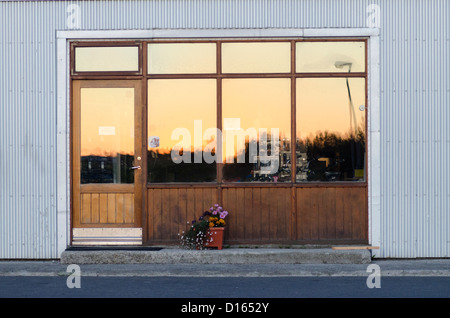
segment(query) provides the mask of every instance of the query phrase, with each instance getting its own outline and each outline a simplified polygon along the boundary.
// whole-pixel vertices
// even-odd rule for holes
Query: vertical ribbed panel
[[[56,65],[55,60],[55,28],[63,22],[59,7],[52,3],[41,4],[32,2],[9,3],[1,2],[0,7],[0,123],[0,258],[51,258],[56,256],[56,189],[55,184],[56,176],[55,127],[56,123],[55,86]],[[56,23],[59,16],[61,23]]]
[[[390,1],[382,4],[381,47],[381,153],[382,157],[381,183],[382,199],[381,218],[383,255],[387,257],[450,257],[450,191],[449,187],[450,173],[449,159],[450,149],[449,111],[450,101],[450,53],[450,24],[448,18],[450,11],[450,1]]]
[[[190,0],[132,1],[46,1],[0,2],[0,252],[0,258],[57,258],[56,225],[56,68],[55,30],[66,30],[67,5],[79,4],[81,22],[80,29],[91,30],[126,29],[148,29],[325,28],[366,28],[367,5],[377,3],[381,9],[380,58],[381,94],[380,116],[381,138],[381,257],[450,257],[450,168],[448,162],[450,155],[450,53],[450,0],[425,1],[419,0],[380,1],[330,0]]]

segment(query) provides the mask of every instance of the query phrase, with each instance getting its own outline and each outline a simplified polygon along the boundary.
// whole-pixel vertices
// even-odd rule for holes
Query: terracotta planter
[[[207,243],[206,247],[217,247],[218,251],[222,249],[224,233],[224,227],[213,227],[208,230],[207,237]]]

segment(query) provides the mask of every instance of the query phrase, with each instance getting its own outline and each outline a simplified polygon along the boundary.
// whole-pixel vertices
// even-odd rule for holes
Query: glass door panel
[[[134,172],[131,168],[134,158],[134,89],[129,87],[112,88],[96,87],[81,88],[81,125],[80,129],[81,155],[81,184],[92,183],[103,183],[125,184],[134,183]]]

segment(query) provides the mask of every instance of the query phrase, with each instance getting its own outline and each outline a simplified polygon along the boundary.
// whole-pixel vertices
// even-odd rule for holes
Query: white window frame
[[[367,156],[368,166],[368,208],[369,244],[380,248],[372,250],[372,256],[381,255],[381,205],[380,199],[381,191],[380,173],[381,169],[380,138],[380,75],[379,28],[338,28],[306,29],[222,29],[206,30],[200,29],[178,30],[89,30],[57,31],[56,35],[57,45],[57,250],[59,258],[69,244],[71,227],[70,220],[70,130],[70,52],[69,41],[76,40],[116,40],[120,39],[189,38],[195,39],[208,38],[232,38],[247,39],[296,37],[303,38],[334,37],[338,38],[349,37],[368,37],[368,104],[367,119],[368,123],[367,132],[368,152]]]

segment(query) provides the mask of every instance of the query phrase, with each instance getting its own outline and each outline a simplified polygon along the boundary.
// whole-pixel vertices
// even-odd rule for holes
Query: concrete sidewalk
[[[225,248],[221,250],[212,249],[200,250],[190,250],[166,247],[154,249],[150,248],[94,249],[85,248],[65,250],[61,257],[61,263],[66,264],[182,264],[368,264],[371,260],[371,254],[369,250],[334,250],[330,248]]]
[[[381,275],[386,276],[431,276],[450,277],[450,259],[381,260],[371,259],[369,250],[333,250],[331,248],[309,249],[243,248],[229,248],[221,250],[209,250],[195,251],[172,248],[162,248],[158,250],[125,250],[69,250],[65,252],[60,260],[46,261],[0,261],[0,276],[66,276],[72,273],[67,265],[75,264],[80,266],[81,276],[102,277],[108,276],[123,277],[131,276],[154,277],[167,276],[180,277],[184,276],[197,277],[277,277],[288,276],[292,277],[329,276],[366,276],[374,271],[368,266],[377,265]]]
[[[377,265],[381,276],[385,277],[418,276],[450,277],[450,260],[433,259],[431,260],[375,260],[370,264],[185,264],[78,264],[82,277],[348,277],[353,276],[366,277],[375,271],[370,266]],[[73,274],[68,264],[63,264],[59,261],[0,261],[0,277],[5,276],[48,276],[59,277]]]

